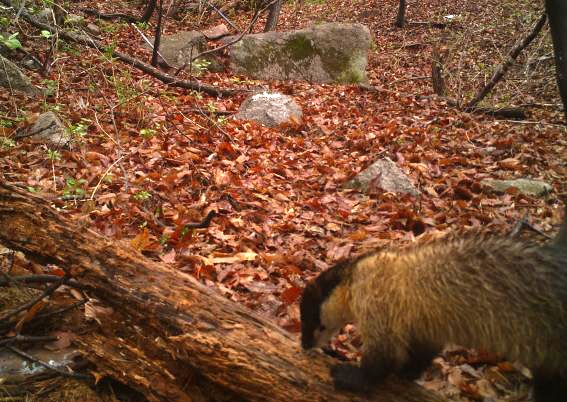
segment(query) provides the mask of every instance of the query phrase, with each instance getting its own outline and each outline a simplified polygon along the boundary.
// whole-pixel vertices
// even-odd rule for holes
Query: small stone
[[[275,92],[271,93],[264,92],[253,95],[246,99],[241,105],[238,113],[233,117],[236,119],[257,121],[269,127],[274,127],[284,123],[301,122],[302,116],[302,108],[296,103],[292,97]]]
[[[72,14],[68,14],[65,18],[64,24],[72,26],[82,26],[86,25],[86,21],[84,17],[80,15]]]
[[[547,183],[542,181],[520,178],[521,179],[509,180],[502,180],[486,179],[481,181],[481,185],[489,188],[496,192],[504,193],[511,188],[516,188],[523,194],[531,196],[542,196],[551,192],[553,188]]]
[[[16,90],[27,94],[28,95],[32,96],[41,94],[41,90],[32,85],[31,80],[24,74],[21,71],[14,63],[0,55],[0,86],[10,89]]]
[[[20,136],[16,135],[16,138],[21,137],[28,138],[48,144],[55,147],[64,146],[70,142],[72,138],[71,134],[67,130],[59,118],[55,113],[50,111],[40,115],[32,126],[22,134]]]
[[[388,192],[392,192],[412,195],[416,196],[420,193],[413,185],[409,179],[397,165],[395,162],[388,158],[384,158],[375,162],[352,179],[343,185],[344,188],[358,189],[359,191],[366,192],[376,187]]]
[[[96,24],[92,23],[88,23],[85,29],[87,32],[95,36],[99,36],[101,34],[101,30],[100,29]]]
[[[53,24],[54,20],[53,11],[51,8],[45,8],[35,15],[36,19],[40,22],[48,24]]]
[[[203,31],[202,32],[206,37],[209,40],[217,40],[221,38],[230,34],[228,27],[224,24],[220,24],[216,26]]]

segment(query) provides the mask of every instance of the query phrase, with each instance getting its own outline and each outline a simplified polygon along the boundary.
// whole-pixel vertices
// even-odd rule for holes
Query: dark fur
[[[338,284],[346,280],[349,272],[350,261],[346,260],[337,264],[333,268],[323,272],[318,276],[316,281],[310,282],[304,289],[300,303],[300,307],[302,327],[302,348],[307,349],[314,347],[313,332],[321,326],[320,317],[321,312],[320,310],[322,302],[328,298],[330,294]]]

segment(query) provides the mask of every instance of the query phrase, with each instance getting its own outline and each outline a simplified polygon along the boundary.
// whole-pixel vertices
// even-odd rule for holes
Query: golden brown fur
[[[522,362],[534,371],[536,402],[560,402],[567,396],[567,242],[561,236],[547,246],[534,245],[516,240],[482,235],[471,235],[463,237],[454,236],[398,250],[377,251],[339,264],[323,273],[305,289],[301,302],[302,342],[304,349],[319,345],[348,322],[354,322],[360,331],[363,342],[363,355],[361,367],[342,365],[332,369],[337,387],[362,391],[370,384],[392,373],[397,373],[412,378],[417,377],[446,343],[455,343],[467,347],[482,348]]]
[[[358,323],[366,350],[381,349],[390,350],[401,362],[407,358],[407,349],[415,335],[438,348],[449,342],[472,347],[481,347],[521,361],[533,368],[543,366],[550,369],[563,371],[567,369],[567,261],[545,252],[542,248],[507,239],[478,237],[444,239],[427,244],[400,250],[372,254],[358,260],[353,267],[348,299],[354,321]]]

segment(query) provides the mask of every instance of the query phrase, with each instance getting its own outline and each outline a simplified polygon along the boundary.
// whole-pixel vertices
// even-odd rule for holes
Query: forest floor
[[[438,46],[444,55],[448,96],[466,102],[485,84],[514,43],[529,32],[543,11],[543,4],[527,0],[423,1],[409,3],[407,17],[410,22],[451,22],[444,30],[424,24],[393,28],[398,0],[306,0],[304,5],[285,3],[277,30],[288,30],[326,21],[359,22],[369,26],[374,42],[369,58],[368,77],[377,92],[354,86],[257,81],[227,73],[204,73],[197,78],[218,87],[276,90],[293,96],[304,110],[304,121],[296,127],[267,128],[252,122],[236,121],[215,112],[236,111],[247,93],[218,98],[169,86],[102,53],[61,41],[57,61],[48,77],[32,76],[34,83],[52,88],[52,96],[40,99],[17,97],[0,88],[0,134],[9,138],[15,129],[46,110],[56,110],[77,138],[72,148],[50,149],[29,141],[1,142],[0,177],[9,182],[18,183],[48,199],[67,216],[107,236],[131,244],[148,256],[191,274],[229,298],[270,317],[291,332],[299,332],[297,300],[305,283],[340,259],[384,245],[398,245],[451,232],[478,229],[507,234],[525,214],[533,225],[552,236],[563,212],[560,195],[567,192],[567,137],[555,77],[548,26],[530,45],[483,104],[490,107],[529,106],[529,120],[499,120],[488,116],[461,112],[433,94],[430,77],[432,45]],[[456,400],[526,401],[529,393],[528,373],[517,364],[503,362],[488,353],[453,348],[437,359],[421,383]],[[377,191],[367,194],[342,189],[342,183],[384,155],[396,161],[422,193],[419,198]],[[528,197],[513,191],[501,195],[483,190],[479,183],[484,178],[505,179],[521,177],[540,179],[552,184],[554,191],[546,197]],[[104,42],[148,62],[151,54],[142,48],[138,31],[128,24],[98,21]],[[164,33],[211,27],[221,22],[218,18],[181,14],[182,20],[167,19]],[[30,52],[43,55],[49,44],[24,23],[19,38]],[[358,341],[349,327],[332,345],[341,354],[356,359]],[[143,5],[101,0],[95,6],[104,12],[142,10]],[[221,212],[206,229],[187,231],[184,224],[200,221],[212,209]],[[230,16],[242,30],[247,25],[252,13],[243,11]],[[92,2],[72,2],[70,11],[80,14],[80,7],[92,7]],[[141,30],[153,37],[154,20]],[[480,312],[470,320],[485,319]]]

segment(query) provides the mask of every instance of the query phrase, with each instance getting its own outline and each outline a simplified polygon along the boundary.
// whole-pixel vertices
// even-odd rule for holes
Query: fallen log
[[[173,270],[161,263],[150,261],[128,246],[106,239],[78,223],[70,221],[52,209],[46,201],[19,188],[0,182],[0,242],[40,262],[56,264],[83,287],[83,291],[115,310],[100,326],[100,331],[78,341],[91,354],[84,356],[96,365],[99,373],[110,375],[131,386],[152,401],[184,401],[203,400],[193,395],[187,381],[201,378],[218,391],[249,401],[361,401],[366,399],[352,394],[335,391],[329,373],[330,358],[319,353],[305,353],[300,349],[298,340],[270,321],[224,298],[189,275]],[[368,400],[380,402],[439,402],[443,400],[413,383],[392,378],[380,386]]]

